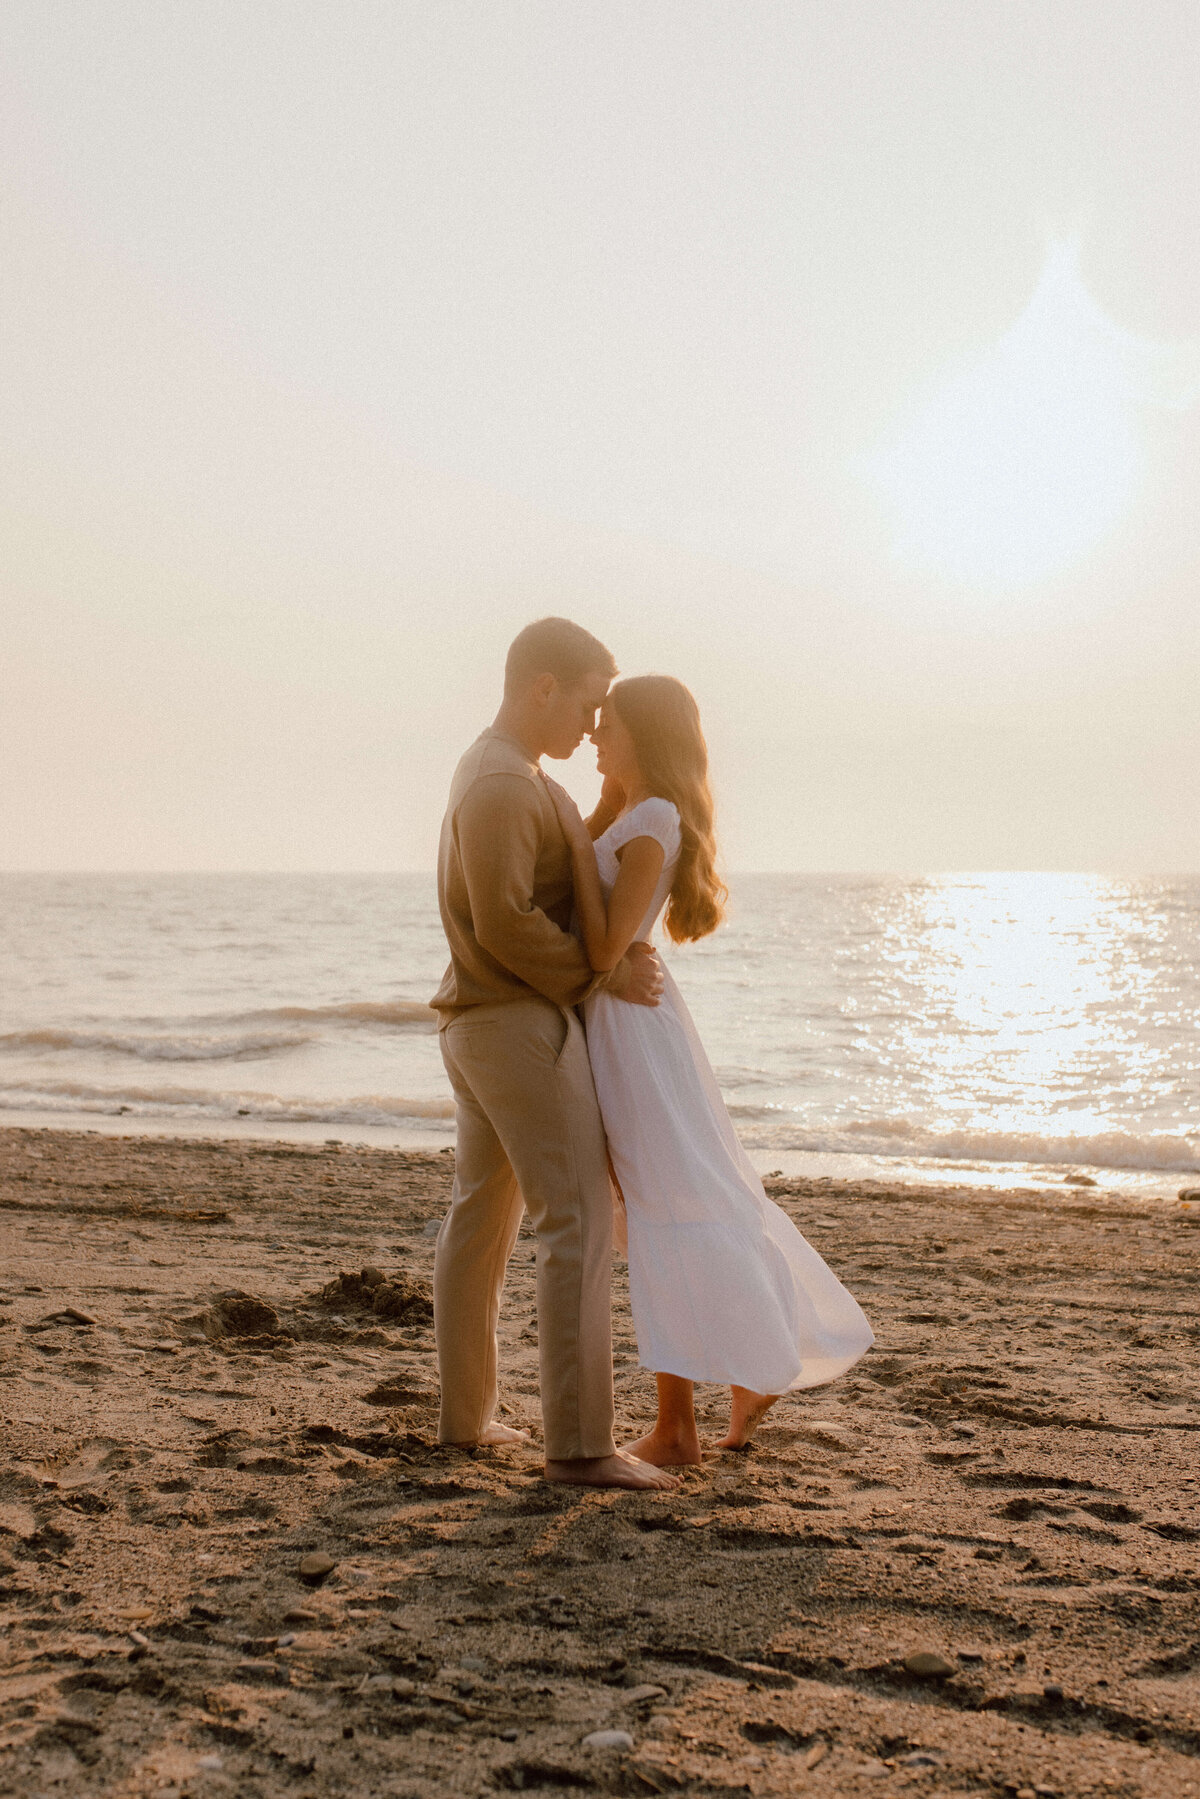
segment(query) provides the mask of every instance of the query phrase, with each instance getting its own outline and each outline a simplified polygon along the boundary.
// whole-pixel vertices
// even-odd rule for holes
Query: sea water
[[[1122,880],[1075,874],[968,874],[938,877],[751,875],[732,878],[729,922],[710,940],[664,952],[692,1010],[739,1132],[760,1168],[995,1183],[1087,1176],[1101,1184],[1172,1193],[1200,1171],[1200,880]],[[128,1130],[240,1133],[440,1146],[452,1141],[453,1109],[427,1004],[447,960],[431,875],[130,875],[0,874],[0,1120]]]

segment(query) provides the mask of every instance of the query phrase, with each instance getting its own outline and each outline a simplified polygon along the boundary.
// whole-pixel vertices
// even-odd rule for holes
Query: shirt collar
[[[509,745],[516,749],[524,761],[536,772],[540,772],[540,763],[531,757],[526,747],[511,734],[494,726],[488,726],[483,733],[484,736],[496,739]]]

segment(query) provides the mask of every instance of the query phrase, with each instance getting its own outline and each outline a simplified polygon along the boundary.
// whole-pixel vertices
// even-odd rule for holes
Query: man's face
[[[609,677],[599,672],[586,674],[581,681],[570,685],[555,683],[548,696],[543,721],[546,754],[555,759],[568,759],[594,728],[598,711],[608,691]]]

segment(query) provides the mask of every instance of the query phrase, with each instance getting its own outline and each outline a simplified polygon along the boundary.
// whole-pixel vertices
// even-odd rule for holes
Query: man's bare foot
[[[529,1432],[493,1421],[484,1427],[476,1438],[467,1440],[453,1445],[460,1448],[483,1447],[501,1447],[528,1443],[531,1439]]]
[[[719,1447],[729,1449],[738,1449],[746,1447],[752,1439],[759,1424],[767,1412],[777,1401],[780,1395],[759,1394],[747,1389],[735,1386],[731,1390],[731,1413],[728,1433],[721,1441]]]
[[[530,1432],[493,1421],[484,1428],[477,1440],[479,1445],[485,1447],[493,1447],[530,1442]]]
[[[546,1479],[553,1483],[605,1488],[646,1489],[672,1489],[680,1484],[675,1478],[626,1452],[618,1451],[610,1456],[586,1459],[547,1461],[544,1470]]]
[[[693,1425],[690,1431],[664,1432],[657,1428],[645,1437],[624,1447],[624,1453],[657,1467],[682,1466],[700,1466],[703,1458],[698,1432]]]

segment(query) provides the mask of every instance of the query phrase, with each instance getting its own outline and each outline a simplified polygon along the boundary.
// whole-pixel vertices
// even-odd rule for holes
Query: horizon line
[[[904,879],[941,879],[1004,875],[1081,875],[1104,879],[1200,879],[1200,868],[1145,868],[1136,870],[1116,867],[1077,866],[1037,867],[1028,865],[948,866],[932,868],[871,867],[811,868],[756,867],[725,868],[724,877],[736,879],[761,876],[782,876],[826,879],[860,877]],[[436,867],[400,868],[340,868],[148,867],[53,867],[0,868],[0,877],[65,876],[83,878],[153,877],[176,878],[236,878],[302,879],[318,877],[361,878],[436,877]]]

